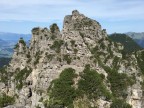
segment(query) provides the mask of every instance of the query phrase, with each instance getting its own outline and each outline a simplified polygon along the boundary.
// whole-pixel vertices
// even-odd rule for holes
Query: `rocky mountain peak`
[[[21,38],[18,43],[11,61],[7,68],[8,72],[13,72],[9,81],[9,86],[3,90],[7,90],[8,94],[13,94],[16,99],[14,106],[18,107],[20,106],[29,108],[42,107],[40,108],[55,107],[53,108],[60,106],[64,107],[81,108],[80,106],[87,108],[93,107],[104,108],[111,108],[110,106],[119,102],[123,105],[133,106],[133,108],[141,108],[142,104],[142,89],[140,84],[143,82],[138,65],[137,58],[134,54],[127,56],[122,53],[124,47],[120,44],[115,43],[109,40],[107,36],[106,29],[102,29],[100,24],[96,21],[87,17],[80,13],[76,10],[74,10],[71,15],[67,15],[64,19],[64,23],[62,31],[60,31],[58,26],[55,23],[51,25],[49,29],[45,28],[36,27],[32,29],[32,38],[29,45],[28,49],[25,43]]]
[[[17,44],[16,43],[14,50],[15,48],[15,52],[21,53],[25,52],[26,48],[27,50],[26,42],[22,39],[24,38],[20,38]]]
[[[51,33],[55,33],[60,32],[59,28],[56,23],[55,23],[51,25],[50,28]]]
[[[73,16],[77,16],[80,15],[78,10],[73,10],[72,13]]]
[[[67,15],[64,19],[63,35],[64,34],[69,32],[74,33],[74,32],[77,33],[82,34],[79,36],[83,36],[86,40],[87,38],[87,43],[88,41],[88,39],[95,41],[97,41],[103,38],[106,38],[107,36],[106,29],[102,30],[101,28],[101,24],[100,26],[99,22],[96,21],[87,17],[80,13],[76,10],[75,9],[72,13],[72,15]],[[92,44],[96,42],[92,42],[91,44]]]
[[[27,63],[26,65],[28,50],[28,48],[25,41],[24,42],[23,38],[20,38],[20,39],[17,44],[16,44],[14,49],[14,53],[12,57],[12,59],[9,65],[11,66],[9,66],[10,70],[9,68],[10,72],[13,72],[18,68],[22,69],[26,67]]]

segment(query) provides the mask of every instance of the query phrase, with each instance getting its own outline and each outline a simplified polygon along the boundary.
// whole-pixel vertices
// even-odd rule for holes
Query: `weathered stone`
[[[116,44],[108,40],[106,30],[101,28],[101,26],[98,22],[87,17],[80,13],[76,10],[74,10],[71,15],[66,16],[64,19],[64,26],[61,32],[56,24],[51,25],[50,29],[37,27],[32,30],[32,37],[29,48],[25,45],[18,41],[18,48],[16,48],[11,61],[8,68],[7,67],[8,72],[11,72],[15,75],[10,78],[11,87],[10,85],[8,94],[16,94],[19,96],[16,100],[15,106],[9,106],[6,108],[19,108],[16,106],[24,106],[27,108],[33,108],[37,106],[44,108],[43,103],[38,101],[42,98],[45,100],[49,98],[47,91],[50,85],[51,81],[59,77],[59,74],[66,68],[71,68],[75,69],[78,76],[80,72],[82,72],[86,64],[90,64],[92,68],[96,70],[98,73],[103,74],[105,78],[104,82],[108,89],[111,93],[110,87],[111,85],[107,82],[107,78],[108,74],[102,66],[100,65],[99,60],[94,58],[94,56],[99,57],[102,63],[109,67],[113,68],[114,64],[113,63],[115,58],[119,60],[118,65],[119,66],[117,71],[120,73],[125,73],[129,76],[135,75],[136,79],[136,83],[131,87],[127,89],[128,95],[126,101],[131,104],[133,108],[142,108],[142,92],[140,82],[142,82],[141,76],[137,76],[140,71],[136,61],[137,61],[135,55],[129,56],[128,60],[123,60],[121,51],[123,50],[123,46],[120,44]],[[78,105],[81,101],[83,103],[82,107],[88,108],[89,106],[93,107],[104,108],[109,108],[111,103],[112,102],[106,101],[103,97],[97,100],[88,100],[85,96],[83,99],[79,99],[74,101],[74,107],[79,108]],[[18,90],[15,88],[17,83],[14,80],[16,72],[21,70],[25,68],[31,68],[32,72],[27,76],[27,78],[22,81],[23,85],[22,89]],[[77,83],[80,78],[74,79],[75,83],[74,87],[77,87]],[[0,89],[5,89],[5,85],[2,83],[0,83]],[[93,50],[95,50],[96,54],[93,54]],[[84,102],[88,102],[87,106]]]

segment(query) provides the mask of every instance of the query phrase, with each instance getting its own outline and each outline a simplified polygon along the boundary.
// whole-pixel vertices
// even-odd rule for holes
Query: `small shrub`
[[[106,47],[103,42],[102,44],[101,42],[100,47],[103,49],[107,48]]]
[[[37,56],[34,62],[34,65],[37,65],[39,62],[40,56]]]
[[[130,105],[123,100],[115,100],[110,106],[110,108],[132,108]]]
[[[51,38],[53,40],[55,40],[56,39],[56,35],[52,35]]]
[[[101,44],[104,40],[104,38],[103,38],[99,40],[98,43]]]
[[[83,24],[87,26],[91,26],[93,22],[90,20],[85,19],[84,21],[83,19]]]
[[[41,97],[39,101],[40,102],[44,101],[43,100],[43,97]]]
[[[26,44],[24,40],[22,39],[24,38],[20,38],[19,43],[24,44],[22,45],[26,46]]]
[[[112,47],[108,47],[108,51],[111,57],[115,56],[113,54],[113,52],[111,48]]]
[[[53,58],[55,56],[52,54],[48,54],[50,55],[46,55],[46,56],[50,62]]]
[[[35,57],[34,65],[37,65],[39,62],[40,56],[40,52],[36,52]]]
[[[0,82],[2,82],[6,84],[7,84],[8,80],[8,71],[7,73],[6,68],[2,67],[4,68],[0,68]]]
[[[14,47],[14,49],[17,49],[19,47],[18,42]]]
[[[64,41],[62,40],[55,40],[53,44],[50,48],[53,49],[58,53],[60,53],[61,49],[62,44],[63,46]]]
[[[84,38],[84,33],[80,32],[79,33],[82,38]]]
[[[19,91],[23,86],[23,82],[29,75],[32,71],[31,69],[24,68],[23,70],[19,71],[16,72],[15,76],[15,80],[17,83],[16,87]]]
[[[57,57],[57,60],[60,62],[62,62],[62,59],[59,57]]]
[[[76,49],[74,49],[74,53],[77,54],[78,50]]]
[[[70,43],[71,41],[72,48],[75,44],[75,40],[71,40]]]
[[[55,23],[51,25],[50,29],[53,34],[56,30],[60,30],[59,29],[56,23]]]
[[[99,50],[98,46],[95,46],[95,47],[91,49],[91,53],[94,54]]]
[[[144,76],[144,51],[139,52],[141,53],[135,54],[136,56],[139,67],[141,70],[141,72]]]
[[[36,107],[37,108],[41,108],[38,104]]]
[[[118,63],[120,59],[119,57],[115,56],[112,64],[113,64],[113,68],[117,69],[118,67]]]
[[[8,96],[4,93],[0,95],[0,108],[6,107],[6,106],[14,104],[15,100],[14,97]]]
[[[26,55],[28,59],[29,58],[31,57],[30,52]]]
[[[64,59],[69,65],[71,63],[71,59],[70,55],[64,55]]]

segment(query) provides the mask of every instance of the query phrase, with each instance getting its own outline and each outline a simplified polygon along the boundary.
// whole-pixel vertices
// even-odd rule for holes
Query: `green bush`
[[[123,100],[115,100],[110,106],[110,108],[132,108],[130,105]]]
[[[118,69],[118,63],[120,60],[120,58],[116,56],[115,56],[113,60],[113,64],[112,62],[113,68]]]
[[[111,87],[112,95],[117,98],[124,98],[124,100],[127,96],[127,92],[126,92],[128,87],[133,85],[135,82],[135,78],[133,76],[129,77],[126,73],[118,73],[117,70],[117,66],[115,69],[115,66],[112,70],[109,66],[104,65],[100,60],[101,59],[98,59],[99,65],[108,73],[108,77],[107,78],[111,85]],[[117,58],[115,58],[114,62],[117,63]]]
[[[37,108],[41,108],[38,104],[36,107]]]
[[[38,52],[40,51],[36,52],[35,57],[34,65],[35,65],[39,63],[40,56],[40,52]]]
[[[70,55],[64,55],[64,59],[69,65],[71,63],[71,59]]]
[[[77,98],[83,98],[83,96],[87,96],[89,99],[93,99],[96,100],[100,98],[102,98],[105,100],[110,101],[108,100],[113,100],[113,103],[112,103],[110,108],[130,108],[132,107],[128,105],[130,104],[125,103],[124,101],[127,96],[127,93],[125,92],[128,86],[131,86],[133,83],[130,77],[123,73],[119,73],[115,70],[103,65],[103,66],[105,70],[108,74],[108,80],[111,84],[111,88],[112,94],[107,89],[104,83],[105,76],[102,74],[97,73],[95,70],[91,69],[90,65],[86,65],[84,70],[80,74],[80,79],[78,82],[77,88],[75,88],[73,87],[74,83],[73,79],[77,76],[74,69],[70,68],[63,70],[58,79],[52,81],[50,88],[49,87],[48,91],[50,98],[48,102],[47,101],[47,106],[52,107],[56,107],[60,105],[61,106],[71,107],[73,108],[73,101]],[[124,99],[122,100],[116,100],[118,99]]]
[[[29,58],[31,57],[30,52],[26,55],[28,59]]]
[[[110,46],[108,47],[108,51],[111,57],[115,56],[114,55],[112,50]]]
[[[143,75],[144,75],[144,51],[140,51],[142,52],[135,54],[136,56],[139,67],[140,68]]]
[[[91,26],[93,22],[89,19],[85,18],[82,20],[82,21],[84,25],[89,26]]]
[[[76,77],[75,70],[71,68],[66,68],[68,69],[64,69],[60,75],[58,79],[57,79],[52,82],[52,86],[48,89],[48,91],[50,94],[50,99],[49,106],[54,106],[61,105],[68,106],[72,104],[75,97],[76,97],[76,93],[74,87],[71,86],[74,84],[73,78],[75,78]]]
[[[56,39],[56,35],[51,35],[51,39],[54,40]]]
[[[56,23],[55,23],[51,25],[50,29],[53,34],[56,30],[60,30],[59,29]]]
[[[101,43],[100,46],[102,49],[105,49],[106,47],[104,43]]]
[[[84,33],[80,32],[79,33],[82,38],[84,38]]]
[[[6,84],[8,80],[8,71],[7,73],[6,68],[2,67],[4,68],[0,68],[0,82],[2,82]]]
[[[26,44],[24,40],[22,39],[24,38],[20,38],[19,43],[24,44],[22,45],[26,46]]]
[[[95,47],[91,49],[91,53],[94,54],[99,50],[98,46],[95,46]]]
[[[0,108],[6,107],[6,106],[14,104],[15,100],[14,97],[12,97],[8,96],[4,93],[0,95]]]
[[[17,49],[19,47],[18,42],[14,47],[14,49]]]
[[[83,94],[81,95],[86,94],[90,99],[95,98],[93,99],[98,99],[100,97],[105,97],[106,100],[110,100],[111,99],[111,95],[108,90],[107,90],[105,85],[103,83],[103,75],[99,74],[94,70],[90,69],[90,67],[91,66],[87,65],[86,66],[82,74],[81,73],[81,78],[78,83],[78,87],[79,93]]]
[[[107,77],[111,84],[111,88],[113,96],[116,97],[121,97],[126,98],[127,96],[127,92],[126,91],[129,85],[130,87],[133,83],[132,79],[131,78],[126,75],[128,74],[123,73],[119,73],[115,70],[114,69],[112,70],[108,71],[110,72],[106,71],[108,72],[108,77]]]
[[[17,83],[16,87],[19,91],[23,86],[23,81],[26,80],[26,79],[32,71],[31,69],[24,68],[23,70],[16,72],[15,76],[15,80]]]
[[[34,64],[35,65],[39,63],[39,61],[40,57],[39,56],[35,59]]]
[[[53,49],[58,53],[60,53],[61,49],[62,44],[63,46],[64,41],[62,40],[55,40],[53,44],[50,48]]]
[[[77,55],[78,49],[75,48],[74,51],[75,55],[76,53]]]
[[[46,56],[50,62],[53,58],[55,56],[52,54],[47,54]]]
[[[75,44],[75,40],[71,40],[70,43],[71,41],[72,48]]]

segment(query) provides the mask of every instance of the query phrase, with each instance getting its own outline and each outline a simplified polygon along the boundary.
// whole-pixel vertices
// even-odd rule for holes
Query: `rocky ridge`
[[[10,96],[15,97],[15,102],[13,106],[7,106],[7,108],[17,107],[32,108],[38,107],[43,108],[50,107],[49,104],[54,104],[50,101],[54,101],[54,97],[51,98],[50,92],[54,90],[55,85],[52,85],[55,79],[60,78],[62,72],[66,69],[70,68],[74,69],[77,76],[74,80],[73,78],[74,83],[73,85],[75,89],[79,89],[79,81],[81,80],[88,63],[92,70],[94,70],[99,74],[97,76],[101,75],[104,77],[102,81],[102,85],[104,86],[111,98],[107,99],[107,96],[103,94],[100,94],[99,98],[95,98],[89,99],[87,93],[83,96],[77,96],[73,99],[72,106],[75,108],[96,108],[94,107],[103,108],[116,108],[111,105],[118,99],[124,100],[134,108],[143,108],[143,95],[142,82],[143,82],[141,70],[137,61],[137,57],[141,54],[137,53],[138,54],[125,55],[122,53],[123,47],[121,44],[110,41],[107,36],[106,30],[101,28],[101,26],[98,22],[87,17],[80,13],[76,10],[74,10],[71,15],[65,17],[62,31],[61,32],[56,24],[51,25],[50,29],[46,28],[41,28],[37,27],[32,29],[32,37],[29,48],[27,47],[23,39],[20,39],[18,43],[15,47],[14,53],[12,59],[10,63],[6,68],[8,80],[5,84],[0,81],[1,93],[4,92]],[[115,86],[115,81],[121,84],[120,87]],[[69,108],[71,107],[64,103],[63,107],[68,107]],[[119,77],[112,78],[117,75]],[[50,87],[52,89],[49,91]],[[92,71],[88,69],[90,72]]]

